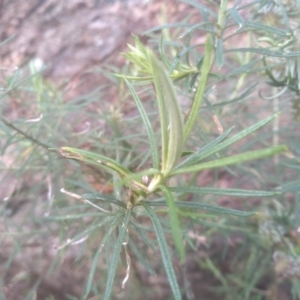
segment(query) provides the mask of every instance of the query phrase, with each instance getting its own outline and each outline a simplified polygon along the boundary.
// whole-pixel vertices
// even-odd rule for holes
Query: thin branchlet
[[[28,134],[19,128],[17,127],[6,119],[5,117],[1,117],[2,122],[12,129],[17,132],[23,136],[27,139],[40,146],[49,151],[52,147],[51,146],[44,143]]]

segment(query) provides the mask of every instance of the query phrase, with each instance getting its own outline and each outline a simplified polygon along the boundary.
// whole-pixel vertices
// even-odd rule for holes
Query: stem
[[[228,0],[221,0],[220,9],[218,14],[218,18],[219,36],[218,35],[219,39],[221,37],[225,26],[226,20],[227,10]]]
[[[207,35],[206,39],[205,50],[204,59],[201,76],[201,80],[198,86],[190,112],[188,114],[188,118],[186,122],[184,133],[184,144],[185,144],[187,140],[196,121],[201,103],[203,98],[209,73],[211,69],[213,63],[212,54],[212,48],[210,35]]]
[[[17,132],[23,136],[27,139],[40,146],[49,151],[50,147],[51,149],[52,147],[34,138],[25,132],[8,121],[6,118],[2,117],[1,118],[1,119],[5,125],[6,124],[9,127]]]
[[[274,118],[273,123],[273,133],[272,142],[273,146],[277,146],[279,143],[279,138],[278,134],[279,126],[279,116],[276,118]],[[273,111],[278,113],[279,109],[278,96],[273,99]],[[273,157],[273,161],[276,166],[278,166],[279,160],[279,155],[277,154],[276,153]],[[276,93],[276,91],[274,87],[273,89],[273,93]]]

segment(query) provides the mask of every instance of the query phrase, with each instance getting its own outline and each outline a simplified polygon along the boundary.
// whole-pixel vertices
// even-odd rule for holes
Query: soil
[[[1,68],[12,69],[23,65],[30,60],[34,60],[39,65],[47,65],[44,75],[57,83],[66,80],[74,79],[78,82],[81,75],[92,68],[101,67],[106,64],[119,65],[123,64],[123,57],[119,54],[126,50],[127,43],[132,41],[131,35],[141,35],[144,31],[161,23],[163,11],[165,11],[169,22],[174,22],[192,11],[191,7],[175,0],[159,1],[144,1],[132,0],[116,1],[88,0],[84,1],[76,0],[59,1],[55,0],[33,0],[29,1],[11,0],[3,0],[1,4],[0,35],[1,41],[13,37],[5,46],[0,48]],[[90,77],[85,83],[84,90],[90,90],[96,83],[96,79],[92,81],[92,85],[86,82],[91,82]],[[74,94],[79,92],[74,90]]]

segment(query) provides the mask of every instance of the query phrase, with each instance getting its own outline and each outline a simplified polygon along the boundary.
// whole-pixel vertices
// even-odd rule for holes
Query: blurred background
[[[131,68],[121,53],[127,51],[127,43],[132,43],[132,34],[138,36],[143,43],[157,46],[161,30],[157,29],[148,34],[142,34],[153,27],[169,23],[175,24],[168,36],[176,47],[183,22],[194,24],[204,21],[203,10],[192,3],[204,4],[213,9],[212,1],[147,1],[129,0],[125,1],[77,0],[0,0],[0,15],[1,124],[0,197],[1,202],[0,237],[0,299],[15,300],[70,300],[81,299],[92,259],[106,228],[74,243],[73,237],[94,220],[82,218],[68,220],[62,217],[82,208],[77,201],[59,192],[61,188],[78,191],[100,191],[108,194],[113,190],[108,178],[93,169],[68,162],[47,149],[69,146],[82,148],[109,154],[118,142],[127,150],[139,129],[140,121],[136,119],[135,105],[124,88],[124,83],[110,74],[116,72],[130,73]],[[273,189],[281,187],[285,194],[271,199],[249,199],[209,196],[200,200],[238,209],[254,210],[260,213],[252,219],[203,216],[202,220],[191,220],[186,234],[188,253],[186,264],[182,267],[174,255],[175,270],[185,291],[184,299],[281,300],[300,299],[300,277],[299,200],[300,110],[299,81],[300,65],[298,56],[295,64],[285,58],[268,58],[266,63],[274,66],[273,73],[281,83],[276,85],[265,73],[263,62],[253,63],[257,54],[228,54],[216,85],[210,87],[210,94],[204,106],[202,122],[197,128],[209,136],[217,136],[222,128],[244,128],[279,110],[283,111],[280,117],[269,126],[236,147],[232,152],[248,150],[256,142],[263,146],[287,143],[291,154],[240,166],[231,173],[226,170],[201,172],[195,181],[201,186],[212,185],[222,188]],[[157,275],[150,275],[136,258],[132,258],[131,276],[125,291],[120,288],[124,277],[126,265],[118,271],[113,299],[173,299],[162,267],[159,253],[136,242],[148,256]],[[237,1],[246,8],[240,13],[245,19],[283,28],[289,21],[294,32],[299,32],[299,2],[288,1]],[[265,35],[251,27],[251,38],[244,32],[225,43],[225,49],[250,46]],[[105,261],[100,260],[95,278],[94,294],[101,293],[106,282]],[[206,34],[199,30],[192,41],[202,43]],[[194,148],[203,135],[195,133],[193,141]],[[237,28],[232,25],[227,31],[233,33]],[[121,139],[126,133],[129,137],[125,142]],[[192,95],[190,91],[181,98]],[[278,21],[282,15],[285,22]],[[244,70],[256,67],[251,71]]]

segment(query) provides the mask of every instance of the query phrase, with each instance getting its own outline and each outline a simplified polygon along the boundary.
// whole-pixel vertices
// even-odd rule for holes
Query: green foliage
[[[162,230],[159,226],[159,219],[155,216],[155,212],[146,207],[144,201],[154,193],[163,192],[166,202],[162,202],[167,205],[170,222],[170,226],[175,245],[182,263],[185,256],[181,233],[179,214],[176,206],[191,209],[201,209],[216,213],[220,213],[244,216],[249,216],[253,213],[245,213],[225,208],[206,205],[200,203],[176,201],[175,197],[169,189],[167,183],[174,175],[205,170],[212,168],[222,167],[268,156],[287,150],[286,146],[281,145],[261,150],[250,151],[240,154],[214,160],[200,164],[197,163],[205,158],[217,153],[222,149],[243,138],[274,118],[270,117],[248,128],[229,139],[224,141],[219,144],[215,142],[212,147],[206,147],[206,156],[202,152],[191,155],[182,163],[181,167],[176,167],[185,147],[185,143],[195,123],[199,107],[204,93],[206,82],[210,67],[211,54],[210,37],[207,36],[206,50],[202,73],[205,78],[195,94],[195,98],[186,122],[185,139],[183,119],[174,87],[169,76],[150,50],[145,48],[136,40],[139,49],[131,47],[130,59],[144,71],[151,75],[151,79],[154,84],[157,103],[159,108],[161,139],[161,149],[160,170],[154,168],[158,166],[157,159],[157,143],[154,138],[153,130],[141,102],[133,88],[127,81],[129,87],[137,104],[148,135],[150,147],[153,151],[152,158],[153,166],[149,170],[155,170],[148,184],[143,183],[143,177],[138,180],[131,180],[132,176],[130,171],[115,161],[107,157],[89,152],[63,146],[58,152],[66,158],[86,163],[107,171],[115,173],[118,178],[123,180],[123,184],[129,190],[127,198],[111,200],[100,195],[96,198],[116,204],[121,201],[125,201],[127,213],[137,207],[141,202],[153,223],[158,239],[165,267],[175,299],[181,299],[179,290],[171,263]],[[115,248],[112,260],[104,299],[108,299],[111,290],[119,253],[121,248]],[[130,232],[129,222],[130,214],[128,214],[126,224],[124,223],[118,239],[117,245],[121,245],[125,228]],[[269,192],[261,192],[260,195],[269,196]],[[189,192],[189,189],[183,191],[179,188],[178,192]],[[227,191],[228,195],[233,195],[232,191]],[[84,196],[80,197],[85,200]]]
[[[17,144],[20,159],[10,167],[18,170],[20,179],[31,169],[38,170],[44,182],[53,174],[55,184],[65,194],[82,203],[65,205],[62,197],[54,204],[50,194],[46,214],[43,218],[63,242],[69,234],[64,227],[76,228],[76,234],[60,246],[59,250],[88,238],[93,252],[82,299],[97,295],[110,300],[119,265],[128,265],[122,287],[128,280],[131,267],[129,253],[134,254],[148,272],[155,275],[155,270],[140,245],[153,250],[157,244],[174,299],[179,300],[186,291],[178,282],[173,262],[178,255],[180,259],[179,267],[185,266],[188,246],[196,247],[187,232],[191,228],[201,228],[207,238],[213,238],[215,231],[227,237],[244,229],[244,243],[231,259],[237,275],[223,274],[220,267],[222,261],[210,257],[197,261],[199,267],[212,274],[219,284],[215,291],[227,299],[262,299],[267,294],[257,288],[262,278],[269,272],[272,256],[275,262],[275,278],[283,269],[286,278],[292,279],[294,300],[300,293],[297,284],[300,275],[292,273],[293,266],[298,264],[299,244],[292,236],[285,237],[298,226],[297,215],[299,210],[299,141],[293,136],[295,129],[278,128],[278,97],[286,93],[299,95],[299,62],[300,52],[297,34],[300,29],[289,21],[294,21],[293,8],[270,1],[254,2],[241,7],[239,1],[230,9],[226,0],[219,5],[212,1],[202,5],[197,1],[183,0],[199,10],[202,22],[197,24],[181,23],[161,25],[145,33],[151,38],[153,50],[143,45],[136,36],[125,56],[130,63],[130,74],[113,74],[120,88],[126,85],[137,108],[140,117],[119,119],[117,113],[104,111],[102,117],[114,137],[108,143],[105,135],[92,132],[76,135],[68,125],[68,117],[79,114],[83,105],[99,105],[97,97],[92,94],[86,100],[78,99],[66,104],[57,90],[46,82],[33,66],[24,74],[15,73],[3,81],[5,90],[0,97],[7,101],[13,97],[20,97],[27,90],[36,98],[34,114],[43,116],[38,120],[11,122],[3,114],[1,118],[2,154],[6,153],[11,146]],[[262,96],[264,103],[273,101],[272,112],[268,106],[261,115],[267,116],[261,119],[255,98],[248,101],[257,86],[250,74],[268,78],[270,87],[282,89],[268,97]],[[106,180],[105,185],[112,187],[112,195],[97,191],[86,183],[81,172],[81,164],[91,167]],[[221,188],[216,184],[202,187],[197,180],[204,174],[213,174],[215,184],[224,170],[236,178],[238,188]],[[217,196],[246,197],[245,209],[229,208],[216,203]],[[265,9],[283,12],[281,24],[264,24]],[[228,48],[227,40],[240,37],[245,40],[255,39],[256,46]],[[250,204],[250,198],[270,197],[270,206],[266,204],[263,210]],[[98,284],[96,280],[100,262],[108,272],[106,281]],[[146,90],[156,112],[148,113],[147,105],[140,95]],[[295,198],[287,213],[282,204],[288,192]],[[57,159],[57,154],[71,161],[65,171]],[[194,45],[193,40],[201,31],[206,41]],[[229,129],[224,132],[218,116],[225,119]],[[42,187],[30,190],[29,195],[40,195]],[[245,21],[243,11],[248,11],[252,18]],[[239,110],[245,109],[251,111],[245,116],[241,116]],[[244,189],[247,182],[254,183],[252,189]],[[174,28],[174,37],[163,33]],[[122,129],[122,122],[130,125],[128,131]],[[274,167],[264,158],[273,157]],[[22,225],[12,225],[22,234]],[[85,144],[92,145],[94,149],[82,149]],[[219,128],[217,134],[211,130],[215,125]],[[177,253],[171,256],[173,243]],[[148,232],[155,233],[155,239],[149,237]],[[99,115],[91,115],[97,121]],[[16,242],[16,251],[21,248]],[[239,27],[233,33],[232,27]],[[187,105],[182,99],[188,98]],[[193,195],[190,200],[185,195]],[[21,87],[25,82],[29,86]],[[273,132],[269,129],[273,123]],[[282,133],[287,135],[279,138]]]

